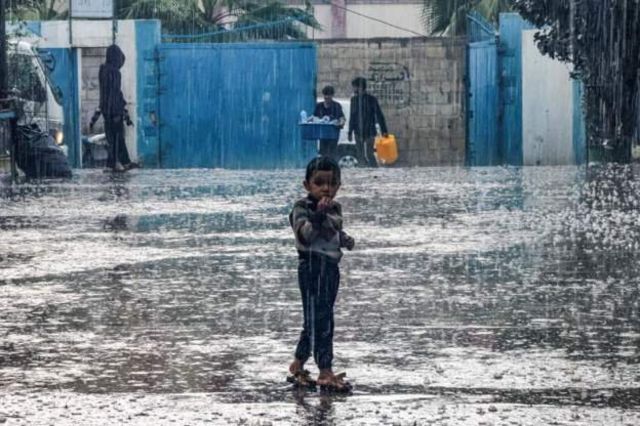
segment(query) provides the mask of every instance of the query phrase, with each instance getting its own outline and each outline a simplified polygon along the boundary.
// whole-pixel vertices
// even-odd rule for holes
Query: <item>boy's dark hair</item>
[[[329,157],[324,156],[320,156],[313,159],[307,164],[306,171],[305,179],[308,183],[316,171],[332,171],[335,179],[339,182],[341,181],[341,173],[340,166],[334,160]]]
[[[356,78],[352,80],[352,87],[357,88],[359,88],[363,90],[366,90],[367,82],[365,78],[363,77],[356,77]]]
[[[335,90],[333,86],[327,85],[322,90],[322,94],[326,96],[332,96],[335,94]]]

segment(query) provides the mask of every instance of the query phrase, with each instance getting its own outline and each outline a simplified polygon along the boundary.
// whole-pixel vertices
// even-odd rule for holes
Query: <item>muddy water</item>
[[[294,393],[283,382],[302,320],[296,277],[296,257],[286,217],[294,200],[302,194],[302,171],[138,171],[114,178],[99,172],[82,172],[72,181],[2,189],[0,213],[0,421],[18,424],[95,424],[105,420],[135,424],[268,423],[370,424],[415,422],[460,424],[565,421],[578,424],[637,424],[640,420],[640,325],[639,321],[640,185],[632,169],[590,170],[573,168],[479,169],[434,168],[428,169],[346,170],[339,197],[345,212],[345,229],[356,238],[357,248],[342,261],[342,283],[336,310],[335,365],[355,382],[355,394],[349,398]]]

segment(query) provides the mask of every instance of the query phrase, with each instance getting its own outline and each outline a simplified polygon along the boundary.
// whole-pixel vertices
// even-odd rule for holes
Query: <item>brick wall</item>
[[[89,134],[89,124],[92,116],[99,104],[99,88],[98,77],[100,65],[105,62],[106,52],[106,48],[82,48],[82,78],[81,101],[81,129],[83,134]],[[94,127],[93,133],[99,133],[104,131],[103,122],[101,118]]]
[[[464,110],[465,88],[464,82],[465,64],[465,41],[460,38],[413,38],[318,41],[318,94],[324,85],[330,84],[336,87],[336,98],[347,98],[351,96],[351,81],[356,75],[368,78],[368,91],[379,98],[390,131],[398,138],[399,157],[398,166],[409,166],[463,165],[465,155],[465,114]]]

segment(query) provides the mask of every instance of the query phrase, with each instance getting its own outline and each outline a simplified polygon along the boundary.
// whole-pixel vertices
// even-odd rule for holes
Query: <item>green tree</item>
[[[246,1],[242,2],[236,1],[230,3],[236,3],[236,9],[231,9],[237,19],[233,28],[239,28],[264,24],[271,22],[278,22],[287,21],[276,31],[282,36],[279,38],[302,39],[306,38],[306,34],[303,28],[305,26],[317,29],[322,28],[315,18],[309,0],[306,1],[306,6],[304,9],[291,7],[286,6],[279,1],[270,0],[272,1]],[[264,34],[262,30],[258,29],[248,33],[251,38],[269,38],[269,31],[268,28]],[[208,0],[210,2],[215,4],[216,0]]]
[[[278,33],[281,37],[274,37],[274,31],[267,26],[246,32],[245,36],[249,38],[292,38],[296,39],[305,38],[304,26],[319,28],[319,24],[311,11],[311,7],[308,1],[305,9],[289,7],[276,0],[261,1],[231,0],[121,0],[118,12],[119,17],[125,19],[161,19],[163,32],[171,34],[185,34],[230,29],[236,29],[249,26],[280,22]]]
[[[14,19],[22,21],[34,20],[46,20],[67,19],[67,10],[61,10],[57,5],[58,1],[54,0],[14,0],[8,4],[11,15]]]
[[[518,13],[541,29],[535,37],[539,49],[545,54],[562,61],[571,62],[574,67],[573,74],[583,80],[585,93],[583,101],[586,110],[587,138],[591,154],[598,155],[605,161],[630,162],[632,144],[637,142],[640,131],[640,103],[640,82],[637,77],[640,66],[640,4],[635,0],[599,0],[577,1],[537,0],[514,0]]]
[[[251,39],[276,38],[305,39],[304,26],[320,29],[319,24],[312,14],[310,1],[306,0],[306,8],[288,7],[278,0],[128,0],[116,0],[118,19],[159,19],[162,24],[163,32],[170,34],[194,34],[219,30],[229,30],[247,27],[255,28],[242,33],[242,37]],[[18,20],[45,20],[64,19],[68,16],[67,5],[56,0],[14,0],[10,5],[12,14]],[[270,23],[277,24],[270,27]]]
[[[427,28],[432,34],[461,35],[466,33],[466,16],[470,11],[474,10],[481,14],[489,21],[497,25],[500,13],[512,11],[513,0],[423,0],[423,19]]]
[[[159,19],[162,24],[162,30],[166,33],[181,33],[211,31],[217,28],[215,24],[207,20],[198,0],[122,0],[118,2],[117,15],[119,19]]]

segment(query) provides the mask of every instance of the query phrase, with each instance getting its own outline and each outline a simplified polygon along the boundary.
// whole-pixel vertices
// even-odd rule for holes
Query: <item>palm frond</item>
[[[67,10],[58,10],[55,8],[56,4],[56,0],[16,0],[8,5],[14,17],[18,20],[29,21],[27,20],[42,21],[61,19],[65,19],[69,16]]]
[[[120,19],[159,19],[162,23],[163,32],[178,34],[203,32],[204,31],[209,31],[219,28],[207,19],[197,0],[137,0],[133,1],[130,0],[122,2],[120,7],[117,12]]]
[[[472,1],[473,0],[423,0],[422,16],[424,24],[431,33],[443,33],[451,23],[452,19],[457,13],[458,9],[463,6]]]
[[[309,9],[305,10],[298,8],[287,7],[279,1],[271,1],[259,3],[259,2],[246,1],[240,2],[243,9],[235,10],[237,20],[234,24],[234,29],[238,29],[257,24],[270,23],[274,23],[274,26],[263,29],[249,31],[247,35],[252,39],[302,39],[306,38],[306,33],[302,27],[308,26],[319,30],[320,25]]]
[[[433,34],[445,34],[458,35],[466,33],[466,16],[471,10],[475,10],[492,23],[497,23],[501,12],[505,12],[513,10],[513,6],[514,0],[423,0],[422,16],[424,24],[429,32]]]

